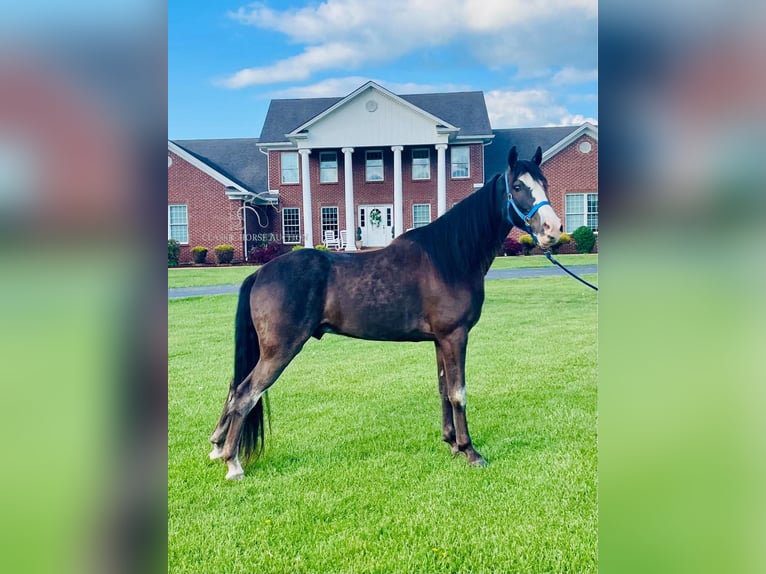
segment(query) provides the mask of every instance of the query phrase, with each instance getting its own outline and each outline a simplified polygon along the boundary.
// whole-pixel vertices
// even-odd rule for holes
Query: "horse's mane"
[[[484,275],[497,254],[511,226],[503,215],[505,207],[501,194],[496,188],[497,181],[500,176],[496,175],[492,180],[477,191],[468,196],[429,225],[411,230],[400,236],[419,245],[426,253],[444,280],[450,283],[456,283],[467,276],[479,272]]]

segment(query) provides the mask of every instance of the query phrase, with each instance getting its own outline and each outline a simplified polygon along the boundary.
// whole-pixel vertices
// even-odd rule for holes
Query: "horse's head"
[[[508,197],[507,216],[513,225],[527,231],[537,242],[544,249],[550,248],[558,241],[563,230],[561,221],[552,208],[548,200],[547,193],[548,183],[539,166],[542,160],[542,149],[538,147],[534,156],[531,161],[519,160],[516,148],[514,145],[509,152],[508,163],[508,168],[505,173],[505,180]]]

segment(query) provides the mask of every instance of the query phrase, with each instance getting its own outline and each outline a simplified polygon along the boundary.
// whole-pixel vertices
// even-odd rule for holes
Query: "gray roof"
[[[495,174],[503,172],[507,166],[507,159],[510,148],[515,145],[521,159],[532,159],[538,145],[545,152],[567,136],[579,128],[581,126],[561,126],[557,127],[499,129],[491,130],[495,136],[491,144],[486,146],[484,150],[485,178],[488,182]]]
[[[402,99],[460,129],[458,136],[488,136],[492,133],[483,93],[482,91],[467,92],[400,95]],[[318,98],[271,100],[259,140],[265,143],[288,142],[285,134],[289,133],[345,98]]]
[[[256,145],[260,139],[254,138],[238,138],[230,139],[174,140],[174,143],[214,169],[253,193],[262,193],[268,190],[267,158]]]

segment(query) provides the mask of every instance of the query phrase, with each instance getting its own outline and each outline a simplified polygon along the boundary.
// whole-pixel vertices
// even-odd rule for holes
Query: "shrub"
[[[554,254],[558,254],[560,247],[571,242],[571,237],[567,232],[563,232],[560,237],[556,244],[555,244],[550,248]]]
[[[248,255],[249,261],[259,265],[265,264],[290,250],[291,249],[287,246],[278,242],[273,242],[268,244],[256,246],[251,249]],[[293,249],[302,247],[300,245],[296,245]]]
[[[179,243],[175,240],[170,239],[168,242],[168,267],[176,267],[179,263],[180,247]]]
[[[206,263],[206,259],[208,251],[209,250],[205,247],[200,246],[196,246],[191,249],[191,251],[194,263],[198,264],[202,264]]]
[[[522,250],[522,246],[519,242],[512,238],[509,237],[505,239],[502,245],[502,253],[507,256],[517,256]]]
[[[320,244],[315,246],[315,249],[322,251],[329,251],[328,247],[323,244]]]
[[[303,247],[302,245],[296,245],[292,247],[291,251],[297,251],[304,248]]]
[[[586,226],[580,226],[571,235],[572,239],[574,239],[576,249],[578,253],[591,253],[596,243],[596,237],[592,230]]]
[[[519,241],[524,251],[524,255],[530,255],[531,251],[534,249],[535,245],[534,239],[529,234],[525,234],[520,236]]]
[[[234,251],[234,246],[227,244],[215,246],[214,250],[216,254],[216,259],[219,264],[226,264],[230,263],[233,259]]]
[[[357,227],[356,234],[356,241],[361,241],[362,239],[362,231],[361,227]]]

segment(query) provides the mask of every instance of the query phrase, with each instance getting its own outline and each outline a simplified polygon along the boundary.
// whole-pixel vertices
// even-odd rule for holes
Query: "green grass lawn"
[[[256,266],[242,265],[244,266],[220,267],[188,267],[168,269],[168,287],[171,288],[234,284],[240,283],[257,268]],[[532,255],[530,256],[500,257],[495,259],[491,269],[507,269],[545,267],[552,265],[543,255]],[[585,254],[583,255],[561,255],[555,257],[565,265],[584,265],[597,263],[597,254]]]
[[[208,437],[220,413],[231,373],[235,295],[169,300],[168,568],[170,572],[331,572],[335,573],[400,572],[596,572],[596,296],[566,276],[534,279],[488,282],[483,317],[470,336],[467,363],[468,419],[474,443],[490,464],[485,468],[470,468],[441,442],[440,413],[433,344],[377,343],[326,335],[322,341],[310,340],[271,390],[272,429],[263,458],[247,467],[243,481],[226,482],[224,464],[207,460]]]

